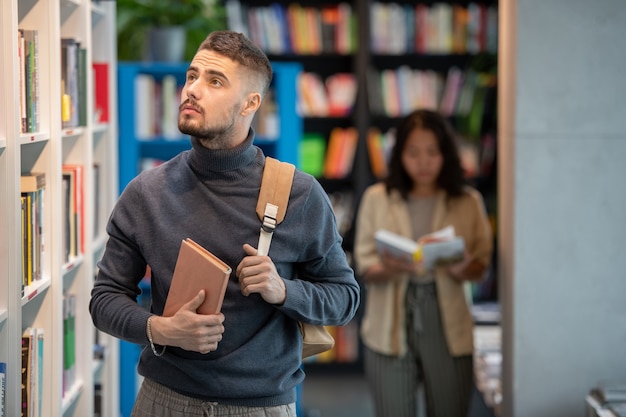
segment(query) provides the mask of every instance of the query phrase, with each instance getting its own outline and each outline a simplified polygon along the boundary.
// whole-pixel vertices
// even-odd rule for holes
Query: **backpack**
[[[257,251],[257,255],[268,255],[272,236],[275,229],[284,219],[289,199],[295,168],[293,164],[282,162],[270,157],[266,157],[262,181],[256,208],[257,215],[262,223]],[[334,345],[334,339],[324,326],[298,322],[303,339],[302,359],[330,350]]]

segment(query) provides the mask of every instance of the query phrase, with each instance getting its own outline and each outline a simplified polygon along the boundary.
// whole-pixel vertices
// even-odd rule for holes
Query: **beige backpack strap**
[[[288,163],[279,161],[273,158],[266,157],[263,175],[256,210],[258,216],[262,223],[257,251],[257,255],[268,255],[271,240],[275,227],[283,221],[288,203],[295,170],[295,165]]]
[[[276,224],[280,224],[283,221],[288,203],[295,170],[295,165],[286,162],[282,162],[270,157],[266,157],[262,181],[256,209],[257,215],[262,222],[265,214],[267,203],[273,204],[278,207],[276,217]]]

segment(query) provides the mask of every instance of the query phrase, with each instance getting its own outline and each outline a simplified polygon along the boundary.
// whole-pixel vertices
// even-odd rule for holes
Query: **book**
[[[0,361],[0,417],[4,417],[6,413],[5,411],[6,395],[6,363]]]
[[[22,342],[21,347],[21,407],[20,405],[21,412],[21,416],[28,417],[30,412],[30,400],[31,392],[30,388],[31,380],[31,371],[32,349],[30,336],[24,335],[21,339]]]
[[[94,110],[93,121],[96,123],[108,123],[109,119],[109,64],[105,62],[94,62],[92,64],[94,80]]]
[[[463,238],[455,236],[453,225],[444,228],[424,236],[418,242],[384,229],[378,230],[375,234],[376,247],[380,254],[387,253],[395,257],[411,262],[422,262],[424,269],[430,269],[439,265],[457,262],[463,259],[465,247]]]
[[[30,172],[32,173],[23,174],[21,175],[20,184],[20,192],[35,192],[40,189],[45,187],[46,180],[44,172]]]
[[[203,303],[196,311],[200,314],[216,314],[220,312],[227,285],[232,269],[225,263],[210,252],[189,238],[186,238],[181,244],[170,288],[164,308],[163,316],[168,317],[172,316],[185,304],[194,298],[201,289],[205,289],[205,299]]]

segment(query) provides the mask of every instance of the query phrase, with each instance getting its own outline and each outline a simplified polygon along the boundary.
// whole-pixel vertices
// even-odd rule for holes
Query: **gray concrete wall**
[[[586,415],[584,399],[590,388],[605,379],[626,379],[626,0],[502,0],[500,4],[499,207],[501,299],[503,307],[504,417],[582,417]]]

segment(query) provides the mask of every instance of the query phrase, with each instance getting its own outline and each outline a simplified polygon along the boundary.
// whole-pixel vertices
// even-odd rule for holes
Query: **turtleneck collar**
[[[204,176],[212,176],[210,174],[223,173],[245,167],[254,161],[257,155],[257,147],[252,146],[254,138],[254,130],[250,129],[247,137],[244,142],[234,148],[213,150],[203,147],[197,138],[191,137],[192,150],[190,152],[188,158],[188,162],[191,168],[198,174]]]

